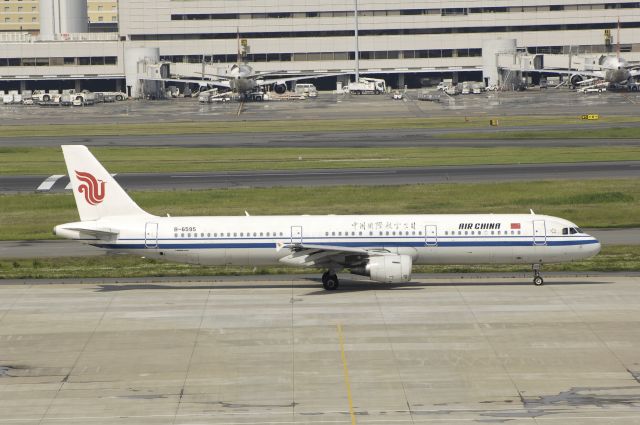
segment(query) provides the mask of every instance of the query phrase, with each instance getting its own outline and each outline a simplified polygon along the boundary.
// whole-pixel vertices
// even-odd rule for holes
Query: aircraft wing
[[[311,74],[291,76],[283,76],[279,78],[263,79],[259,79],[255,81],[260,85],[267,85],[286,82],[321,78],[341,75],[345,75],[347,73],[325,73],[323,74]]]
[[[590,78],[588,79],[579,81],[577,84],[578,85],[588,85],[595,82],[599,81],[603,81],[602,80],[601,78]]]
[[[230,89],[230,84],[228,80],[220,81],[213,80],[193,79],[169,78],[156,78],[142,77],[141,80],[152,81],[177,82],[186,83],[198,84],[202,87],[207,86],[212,86],[221,87],[225,88]]]
[[[528,71],[526,72],[535,72],[556,74],[563,75],[573,75],[577,74],[582,76],[591,77],[595,79],[599,78],[603,78],[601,71],[582,71],[563,69],[544,68]]]
[[[317,266],[322,267],[329,265],[338,265],[343,267],[356,265],[363,262],[370,257],[377,256],[392,255],[390,251],[382,249],[371,249],[352,247],[312,244],[296,243],[288,244],[280,244],[275,248],[279,251],[285,249],[290,251],[290,254],[280,259],[281,262],[294,266],[311,267]]]

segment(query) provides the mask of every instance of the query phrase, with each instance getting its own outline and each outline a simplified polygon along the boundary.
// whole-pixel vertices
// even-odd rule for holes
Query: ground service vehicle
[[[353,94],[361,95],[362,94],[382,94],[386,92],[386,84],[385,80],[372,78],[361,77],[358,82],[350,82],[347,87],[348,93]]]

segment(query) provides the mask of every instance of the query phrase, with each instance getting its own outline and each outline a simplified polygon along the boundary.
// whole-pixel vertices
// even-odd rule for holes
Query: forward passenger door
[[[546,224],[544,220],[533,220],[533,245],[546,245],[547,241],[546,240]]]

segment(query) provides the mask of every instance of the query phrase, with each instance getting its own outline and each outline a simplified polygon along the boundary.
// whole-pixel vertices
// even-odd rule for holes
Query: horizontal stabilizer
[[[95,222],[77,222],[75,223],[69,223],[55,226],[54,231],[55,235],[71,239],[85,239],[88,237],[104,240],[112,240],[118,237],[119,231],[115,229],[107,228],[99,228],[90,226]]]

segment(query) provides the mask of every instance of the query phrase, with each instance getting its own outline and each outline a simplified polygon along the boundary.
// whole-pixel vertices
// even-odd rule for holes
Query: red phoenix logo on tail
[[[101,180],[97,180],[93,175],[87,172],[76,171],[75,170],[76,178],[82,182],[78,187],[78,191],[84,195],[86,202],[92,205],[96,205],[102,202],[105,196],[105,182]]]

